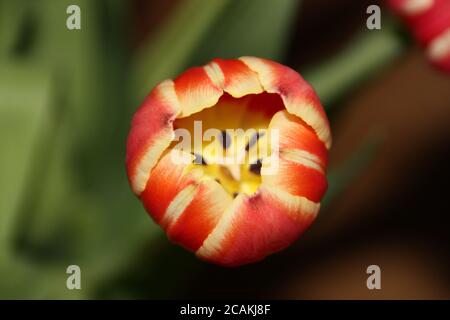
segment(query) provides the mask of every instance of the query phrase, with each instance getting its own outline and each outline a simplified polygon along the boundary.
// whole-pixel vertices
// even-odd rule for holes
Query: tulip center
[[[174,123],[174,127],[177,138],[177,143],[173,143],[172,148],[183,143],[183,151],[191,153],[194,159],[188,170],[196,170],[220,183],[228,193],[236,197],[240,192],[250,195],[256,192],[261,182],[261,168],[265,159],[271,156],[273,139],[269,127],[270,120],[275,113],[284,108],[280,97],[275,94],[262,93],[257,95],[248,95],[241,98],[234,98],[225,94],[216,105],[202,110],[187,117],[176,119]]]

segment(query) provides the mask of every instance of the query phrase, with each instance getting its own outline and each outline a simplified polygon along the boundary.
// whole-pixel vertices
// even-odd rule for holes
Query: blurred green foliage
[[[383,32],[366,30],[359,33],[347,47],[338,54],[330,58],[326,61],[303,72],[304,77],[311,83],[320,97],[323,104],[327,110],[354,88],[360,84],[399,56],[403,51],[404,43],[395,33],[392,23],[385,22]]]
[[[22,0],[14,1],[0,0],[0,121],[2,154],[0,163],[0,298],[95,298],[99,296],[114,297],[136,297],[110,285],[117,276],[130,273],[142,254],[152,261],[145,278],[157,284],[163,267],[179,265],[173,255],[160,265],[157,257],[166,241],[162,231],[151,222],[129,189],[124,168],[125,141],[131,116],[140,101],[157,82],[175,75],[190,65],[203,63],[215,57],[233,57],[245,55],[255,55],[283,61],[300,0],[247,0],[181,1],[158,32],[137,52],[131,52],[129,40],[130,2],[123,1],[53,0],[32,1]],[[322,98],[330,105],[357,84],[363,77],[384,65],[399,53],[402,45],[390,31],[367,37],[359,37],[342,54],[309,70],[306,77],[314,84]],[[353,162],[333,170],[331,186],[334,197],[370,158],[364,151],[356,167]],[[142,296],[167,297],[185,278],[187,272],[199,272],[199,268],[188,259],[183,265],[183,271],[164,283],[165,292],[146,292]],[[83,290],[66,290],[66,266],[76,264],[82,268]],[[82,14],[82,31],[66,30],[66,7],[71,4],[80,5]]]

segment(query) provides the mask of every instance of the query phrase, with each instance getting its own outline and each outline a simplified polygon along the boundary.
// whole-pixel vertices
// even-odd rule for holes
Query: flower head
[[[273,61],[252,57],[228,60],[215,59],[205,66],[189,69],[173,80],[164,81],[154,88],[134,115],[127,143],[126,168],[132,190],[138,196],[153,219],[164,229],[171,240],[196,253],[198,257],[221,265],[234,266],[256,261],[291,244],[311,223],[317,215],[322,197],[327,187],[325,174],[331,138],[328,120],[316,94],[310,85],[294,70]]]

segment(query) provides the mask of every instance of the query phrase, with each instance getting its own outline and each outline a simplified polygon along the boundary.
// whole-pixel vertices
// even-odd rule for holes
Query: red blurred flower
[[[435,65],[442,70],[450,73],[450,0],[389,0],[389,5],[407,24],[417,40],[425,49],[428,59]]]

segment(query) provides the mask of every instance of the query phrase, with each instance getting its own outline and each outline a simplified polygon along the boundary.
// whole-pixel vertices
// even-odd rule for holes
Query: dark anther
[[[204,158],[200,155],[196,153],[194,153],[195,158],[194,163],[196,164],[207,165],[207,163]]]
[[[261,160],[257,160],[257,162],[250,165],[250,166],[249,170],[253,173],[259,175],[261,174],[261,168],[262,164]]]
[[[220,185],[221,183],[219,179],[215,179],[215,181],[219,183]]]
[[[260,137],[264,136],[264,132],[261,133],[257,132],[252,136],[250,140],[247,144],[245,148],[245,151],[249,151],[250,148],[254,145],[255,145],[259,138],[262,138]]]
[[[233,198],[236,198],[239,193],[237,192],[233,192],[232,196],[233,194]]]
[[[231,142],[231,138],[229,134],[224,130],[223,131],[222,129],[220,138],[221,142],[223,148],[226,149],[230,146]]]

